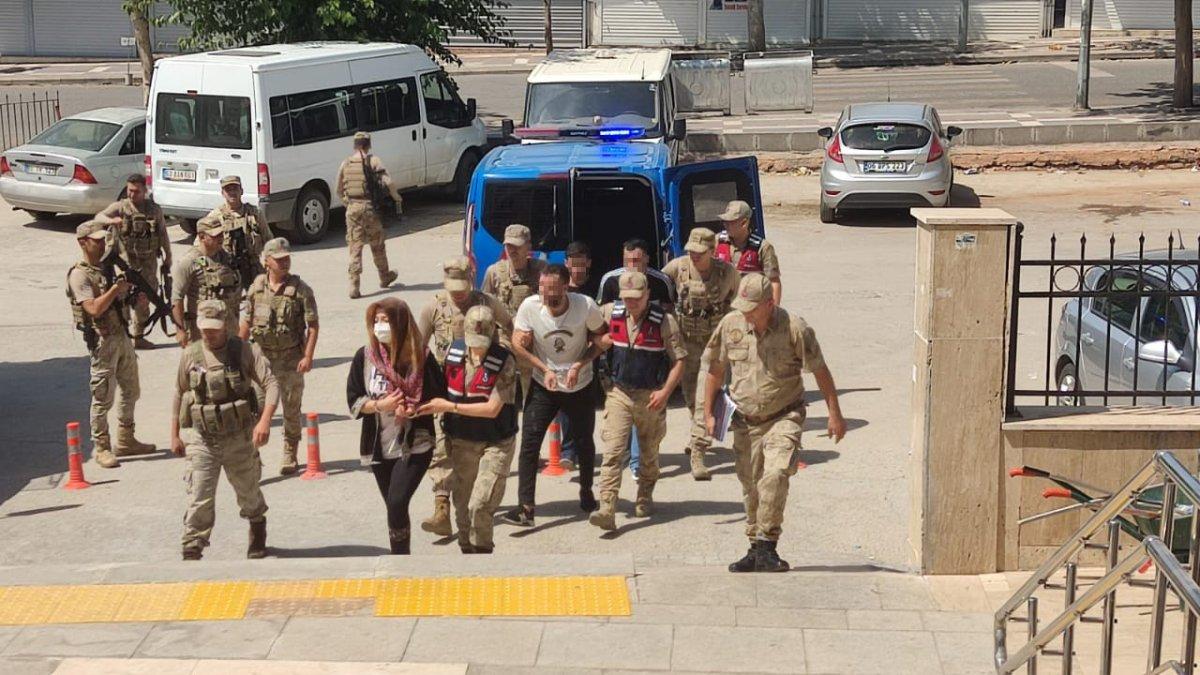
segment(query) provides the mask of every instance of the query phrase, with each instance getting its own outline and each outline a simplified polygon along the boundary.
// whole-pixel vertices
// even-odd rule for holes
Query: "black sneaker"
[[[534,524],[534,516],[532,510],[528,510],[520,505],[506,512],[501,517],[502,521],[516,526],[525,527],[532,527]]]
[[[598,503],[591,490],[581,491],[580,498],[580,508],[586,513],[590,513],[598,509]]]
[[[756,572],[761,541],[756,540],[751,542],[749,550],[744,557],[733,563],[728,566],[729,572],[740,573]]]
[[[756,566],[754,571],[761,572],[785,572],[790,569],[790,565],[779,557],[776,550],[777,542],[773,541],[760,541],[759,553]]]

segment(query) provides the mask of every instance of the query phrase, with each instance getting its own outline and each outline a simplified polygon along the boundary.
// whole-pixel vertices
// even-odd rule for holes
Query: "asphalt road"
[[[813,324],[837,383],[851,432],[840,445],[822,437],[825,407],[813,393],[802,459],[809,465],[792,480],[781,553],[795,564],[877,564],[906,569],[910,563],[907,541],[914,234],[909,218],[899,213],[867,214],[833,226],[817,222],[815,177],[771,176],[763,177],[768,235],[782,255],[785,306]],[[87,359],[81,340],[71,327],[63,286],[66,269],[79,254],[71,233],[78,218],[32,223],[26,214],[0,208],[0,308],[0,519],[0,565],[174,560],[178,555],[180,520],[185,507],[184,462],[164,453],[128,461],[113,471],[86,464],[93,489],[71,493],[60,488],[66,466],[64,423],[88,417]],[[339,227],[325,243],[296,251],[294,269],[314,287],[320,305],[322,329],[315,370],[307,379],[304,408],[321,413],[321,441],[329,479],[313,482],[275,477],[280,445],[278,421],[263,455],[270,542],[278,556],[377,555],[387,547],[383,508],[372,478],[357,466],[358,423],[348,418],[344,390],[349,359],[363,340],[362,312],[379,291],[354,301],[346,299],[346,254]],[[577,508],[577,487],[565,477],[539,479],[538,527],[530,531],[497,526],[497,554],[630,552],[651,558],[738,557],[744,549],[740,493],[728,450],[709,459],[716,475],[710,484],[691,480],[681,449],[688,433],[685,410],[670,409],[657,516],[646,521],[631,518],[633,485],[624,484],[617,533],[601,537]],[[1118,232],[1122,250],[1144,230],[1152,242],[1178,227],[1195,242],[1195,216],[1179,199],[1200,203],[1195,173],[1186,171],[1072,173],[1026,172],[959,175],[955,203],[1002,207],[1027,224],[1027,251],[1044,250],[1051,234],[1103,238]],[[441,284],[439,262],[460,246],[461,206],[413,198],[404,228],[388,232],[387,249],[405,287],[397,295],[419,308]],[[157,332],[158,349],[139,354],[142,388],[138,426],[142,438],[166,447],[170,385],[180,352]],[[234,559],[243,556],[246,534],[229,488],[223,481],[218,493],[218,518],[209,559]],[[458,555],[457,546],[417,531],[413,551]],[[411,509],[417,521],[431,512],[431,492],[423,486]],[[1037,376],[1036,347],[1019,366],[1019,378]],[[1020,328],[1032,345],[1040,345],[1038,320]],[[177,256],[188,243],[182,231],[171,229]],[[516,478],[511,476],[504,505],[514,503]]]

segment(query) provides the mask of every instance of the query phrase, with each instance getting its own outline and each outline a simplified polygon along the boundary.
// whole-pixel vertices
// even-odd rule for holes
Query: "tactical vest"
[[[536,281],[536,275],[532,273],[532,259],[526,269],[525,278],[518,279],[514,282],[511,262],[503,259],[497,269],[499,280],[496,294],[498,299],[514,316],[524,300],[537,292]],[[529,276],[534,279],[532,284],[528,281]]]
[[[447,386],[447,399],[455,403],[475,403],[488,401],[498,381],[498,377],[510,356],[509,352],[497,343],[493,343],[471,379],[467,382],[467,369],[468,349],[463,340],[455,340],[450,347],[443,367]],[[517,428],[516,405],[505,404],[495,419],[473,417],[448,413],[443,417],[443,429],[450,436],[465,440],[493,442],[503,440],[515,435]]]
[[[689,263],[680,265],[677,283],[679,301],[676,307],[681,331],[689,340],[707,340],[725,315],[729,310],[729,304],[726,299],[716,300],[710,296],[709,285],[703,279],[693,265]],[[718,275],[715,263],[710,275]]]
[[[479,305],[487,305],[486,295],[477,291],[471,291],[466,309],[461,310],[455,305],[448,292],[443,290],[438,292],[435,296],[436,309],[433,319],[432,331],[434,342],[433,352],[438,362],[443,362],[450,347],[453,342],[462,338],[465,312],[472,307]]]
[[[751,233],[747,239],[746,248],[741,251],[741,255],[735,267],[742,274],[763,271],[760,250],[764,240],[759,234]],[[715,254],[717,259],[733,264],[733,246],[726,232],[719,233]]]
[[[230,265],[219,259],[201,255],[192,262],[193,270],[198,276],[198,300],[215,299],[221,300],[227,303],[237,302],[241,289],[239,274]]]
[[[181,428],[194,428],[205,434],[231,433],[248,430],[254,427],[258,420],[258,402],[250,381],[242,369],[242,343],[238,338],[229,337],[226,344],[227,362],[209,368],[204,354],[202,342],[197,341],[190,344],[187,349],[189,359],[193,365],[188,374],[188,389],[182,397],[179,415]]]
[[[367,176],[363,167],[364,160],[358,153],[344,161],[343,178],[343,189],[347,200],[370,200],[370,195],[367,183]],[[370,154],[365,161],[370,162]]]
[[[648,390],[658,389],[665,383],[671,364],[662,330],[665,319],[664,310],[656,303],[651,303],[640,325],[637,338],[631,342],[627,321],[627,312],[624,302],[618,301],[613,304],[609,331],[612,342],[610,365],[613,382],[625,388]]]
[[[157,219],[153,217],[155,206],[148,198],[145,203],[143,212],[137,209],[129,198],[121,200],[120,213],[122,221],[119,230],[120,238],[130,262],[154,261],[158,253],[160,236]]]
[[[239,213],[225,206],[220,209],[220,219],[226,229],[226,233],[222,243],[223,248],[232,255],[233,241],[231,233],[237,230],[243,230],[247,250],[252,266],[261,267],[259,259],[265,242],[259,222],[260,217],[256,209],[244,206],[245,214]]]
[[[248,292],[252,299],[253,313],[251,317],[251,337],[264,351],[284,351],[296,348],[302,344],[305,333],[304,309],[301,297],[298,294],[298,278],[290,274],[277,294],[271,292],[268,278],[266,274],[258,276]]]
[[[94,317],[88,313],[74,295],[69,282],[69,278],[72,271],[77,268],[82,269],[86,275],[89,282],[101,292],[107,292],[109,285],[101,268],[80,260],[68,272],[68,281],[66,289],[66,294],[70,303],[73,322],[76,328],[84,333],[86,339],[89,332],[94,331],[98,336],[105,337],[125,331],[120,312],[122,304],[118,301],[113,302],[105,312],[98,317]],[[89,349],[94,347],[89,344]]]

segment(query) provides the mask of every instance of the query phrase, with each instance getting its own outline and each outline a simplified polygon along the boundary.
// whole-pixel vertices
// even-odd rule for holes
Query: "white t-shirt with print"
[[[558,374],[560,391],[577,392],[589,384],[593,376],[592,362],[586,363],[580,370],[578,379],[574,387],[567,389],[562,383],[565,379],[566,372],[586,351],[590,343],[589,335],[600,331],[604,324],[600,310],[594,299],[578,293],[567,293],[569,305],[567,311],[556,318],[544,307],[540,295],[533,295],[524,300],[518,309],[513,324],[515,330],[530,332],[533,337],[533,353]]]

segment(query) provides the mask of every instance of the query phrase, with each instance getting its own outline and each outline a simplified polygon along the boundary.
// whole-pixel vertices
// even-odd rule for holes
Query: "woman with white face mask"
[[[409,504],[430,463],[434,434],[433,420],[430,416],[416,417],[416,411],[436,385],[436,373],[426,368],[426,350],[407,303],[394,298],[385,298],[370,305],[366,311],[367,344],[354,355],[347,382],[347,398],[352,415],[362,420],[360,443],[360,460],[371,468],[386,505],[390,546],[392,554],[408,554],[410,550],[410,533]]]

